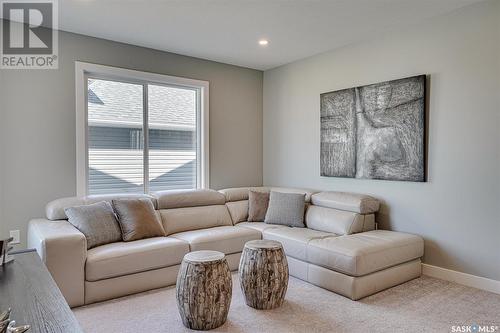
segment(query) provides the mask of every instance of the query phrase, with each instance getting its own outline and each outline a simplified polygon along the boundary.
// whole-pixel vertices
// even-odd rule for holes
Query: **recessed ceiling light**
[[[264,46],[268,45],[269,43],[269,41],[265,39],[259,40],[259,45]]]

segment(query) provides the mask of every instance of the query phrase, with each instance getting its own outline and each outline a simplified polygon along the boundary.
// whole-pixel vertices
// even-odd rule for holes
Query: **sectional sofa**
[[[366,195],[337,192],[320,192],[298,189],[263,187],[248,188],[232,188],[219,191],[211,190],[201,190],[174,192],[159,192],[152,195],[123,195],[62,198],[49,203],[46,208],[46,218],[30,220],[28,231],[28,247],[36,249],[71,307],[78,306],[175,284],[177,275],[183,256],[190,251],[203,250],[216,250],[225,253],[231,269],[236,271],[244,244],[248,241],[262,238],[281,241],[288,259],[290,275],[356,300],[420,276],[421,272],[420,258],[423,254],[423,239],[418,236],[399,232],[376,230],[375,215],[379,207],[379,201]],[[131,196],[151,199],[168,236],[125,242],[111,243],[87,250],[85,236],[67,221],[64,208]],[[305,221],[307,228],[294,228],[257,222],[246,222],[248,211],[248,194],[250,189],[258,191],[271,191],[304,193],[306,202]]]

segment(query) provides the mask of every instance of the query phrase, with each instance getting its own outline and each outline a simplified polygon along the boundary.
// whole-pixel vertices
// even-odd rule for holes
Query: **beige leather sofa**
[[[237,188],[218,191],[206,190],[175,192],[159,192],[151,196],[141,195],[97,196],[82,198],[66,198],[55,200],[47,205],[45,219],[30,220],[28,231],[28,246],[37,250],[69,304],[73,307],[175,284],[178,270],[183,256],[190,251],[203,250],[217,250],[226,254],[230,268],[236,271],[243,246],[247,241],[262,238],[280,241],[284,247],[291,275],[355,300],[420,276],[421,272],[420,258],[423,254],[423,241],[421,237],[398,232],[375,230],[375,213],[380,205],[376,199],[362,195],[337,192],[319,192],[295,189],[258,187],[254,190],[305,193],[307,205],[305,216],[307,228],[295,228],[266,224],[262,222],[246,222],[248,210],[248,188]],[[168,237],[159,237],[129,242],[112,243],[87,250],[85,237],[66,220],[63,208],[129,196],[147,197],[152,201],[163,224]]]

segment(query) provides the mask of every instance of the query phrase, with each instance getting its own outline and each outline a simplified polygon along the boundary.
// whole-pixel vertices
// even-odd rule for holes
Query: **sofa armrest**
[[[70,307],[80,306],[84,304],[84,277],[87,248],[86,239],[84,235],[67,221],[65,220],[50,221],[45,219],[34,219],[29,222],[28,229],[28,247],[35,249],[47,267]]]

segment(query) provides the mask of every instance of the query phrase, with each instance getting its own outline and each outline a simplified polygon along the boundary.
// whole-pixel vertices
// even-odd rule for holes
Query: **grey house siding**
[[[137,141],[135,137],[136,132],[142,134],[142,130],[133,128],[104,127],[100,126],[89,126],[89,149],[137,149],[142,147],[142,140],[139,140],[141,146],[136,146]],[[167,130],[149,129],[149,149],[172,150],[196,150],[196,133],[193,131],[183,131]]]
[[[142,129],[128,128],[89,126],[89,160],[90,164],[89,175],[89,194],[101,194],[121,192],[143,192],[142,171]],[[149,133],[150,177],[150,191],[195,188],[196,186],[196,135],[194,131],[185,131],[150,129]],[[106,170],[113,170],[107,173]]]

